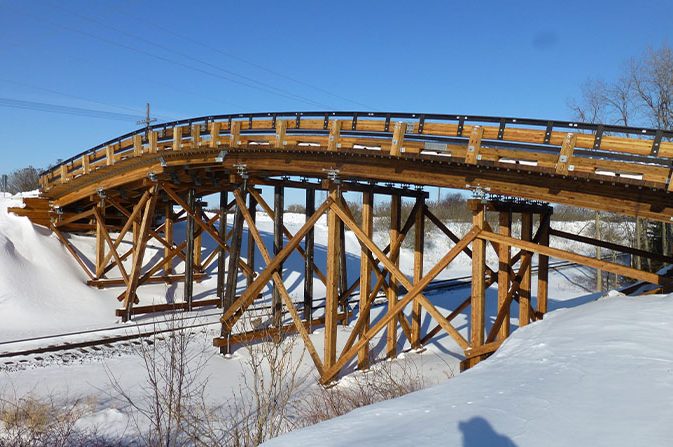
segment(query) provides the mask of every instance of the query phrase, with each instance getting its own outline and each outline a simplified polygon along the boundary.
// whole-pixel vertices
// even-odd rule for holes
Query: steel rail
[[[0,358],[8,358],[66,351],[116,343],[143,338],[184,329],[192,329],[220,324],[219,318],[214,321],[152,331],[118,334],[88,340],[69,342],[19,350],[0,352]],[[21,343],[26,343],[44,340],[52,340],[75,336],[114,331],[129,330],[146,326],[155,326],[164,322],[154,320],[121,327],[110,327],[20,339],[0,342],[0,346],[4,346]],[[465,288],[471,285],[471,275],[432,281],[425,290],[429,292]],[[582,265],[567,261],[558,261],[549,264],[549,270],[560,270]],[[191,320],[213,316],[221,316],[220,312],[203,314],[198,312],[194,315],[177,318],[170,321],[178,321]],[[349,296],[354,298],[347,300],[348,305],[354,305],[353,309],[357,309],[359,302],[359,293],[354,293]],[[270,305],[262,305],[249,309],[253,312],[272,309]],[[312,310],[323,309],[325,304],[313,306]],[[384,305],[386,302],[374,302],[373,307]],[[537,273],[537,266],[533,266],[532,272]],[[296,302],[293,304],[301,306],[304,302]],[[317,302],[324,301],[324,298],[317,298]],[[383,299],[385,295],[378,294]],[[283,314],[288,313],[284,308]],[[624,253],[617,256],[626,256]],[[406,292],[400,289],[401,294]]]

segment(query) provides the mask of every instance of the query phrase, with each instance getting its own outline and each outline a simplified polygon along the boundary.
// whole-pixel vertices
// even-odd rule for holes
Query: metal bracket
[[[327,178],[335,183],[340,183],[339,176],[339,170],[334,168],[331,168],[322,170],[327,174]]]
[[[224,160],[227,154],[227,150],[223,150],[219,152],[219,154],[215,157],[215,161],[218,163],[222,163]]]
[[[237,169],[237,174],[243,179],[247,179],[248,177],[247,164],[234,164],[233,167]]]

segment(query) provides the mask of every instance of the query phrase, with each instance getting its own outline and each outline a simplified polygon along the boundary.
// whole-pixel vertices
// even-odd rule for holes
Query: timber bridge
[[[13,211],[51,229],[83,269],[93,287],[120,287],[118,315],[125,321],[140,313],[212,306],[221,308],[221,334],[213,343],[225,352],[232,344],[294,331],[300,334],[324,384],[333,380],[352,361],[364,369],[370,360],[369,344],[373,337],[385,330],[387,356],[394,356],[402,331],[413,347],[420,347],[441,332],[446,332],[465,352],[467,368],[494,352],[510,332],[511,304],[518,301],[520,327],[542,318],[547,310],[549,257],[562,259],[670,289],[669,277],[549,247],[550,237],[565,238],[671,264],[671,257],[556,230],[550,226],[551,202],[667,222],[673,218],[673,132],[653,129],[530,119],[456,115],[354,112],[242,113],[203,117],[150,126],[106,142],[66,160],[40,175],[41,197],[25,200],[27,206]],[[472,257],[472,293],[446,316],[423,294],[427,287],[462,252]],[[428,208],[426,186],[474,190],[483,197],[468,202],[473,217],[470,231],[456,235]],[[184,302],[142,307],[139,298],[146,283],[185,281]],[[303,305],[297,306],[288,293],[282,265],[293,251],[305,258]],[[284,188],[304,189],[306,221],[293,235],[284,224]],[[424,266],[424,227],[429,220],[454,243],[433,267]],[[391,197],[390,244],[382,249],[373,238],[374,194]],[[265,328],[243,328],[243,318],[268,285],[273,289]],[[345,267],[344,230],[351,230],[361,247],[360,277],[349,285]],[[212,299],[193,300],[192,285],[209,271],[217,276],[217,293]],[[323,215],[327,216],[326,262],[319,266],[314,255],[314,226]],[[88,260],[70,243],[67,233],[94,233],[96,242],[95,259]],[[413,227],[414,273],[409,277],[399,269],[401,243]],[[273,250],[266,248],[255,220],[259,208],[274,220]],[[369,311],[380,291],[386,294],[387,311],[373,322]],[[361,218],[356,218],[342,194],[346,192],[362,194]],[[465,338],[451,322],[462,311],[469,313],[470,333]],[[317,326],[324,326],[324,353],[318,353],[308,334]],[[325,284],[326,294],[319,314],[313,300],[315,278]],[[356,318],[355,324],[338,352],[338,324]],[[144,254],[151,239],[163,245],[163,256],[148,260]],[[203,197],[219,193],[219,209],[213,213],[205,212]],[[174,223],[186,221],[186,238],[178,244],[174,240]],[[401,200],[411,198],[415,204],[407,220],[402,223]],[[533,256],[538,256],[537,294],[533,298],[531,275]],[[491,245],[498,255],[498,266],[486,265],[486,246]],[[359,297],[359,313],[351,316],[346,302],[356,292]],[[497,302],[486,302],[485,290],[497,282]],[[206,235],[216,243],[211,253],[202,253],[202,238]],[[273,206],[264,200],[259,187],[274,188]],[[512,233],[513,215],[522,220],[519,238]],[[241,253],[244,222],[249,234],[247,253]],[[486,304],[498,310],[495,320],[486,322]],[[490,227],[486,215],[497,214],[497,228]],[[256,271],[254,258],[258,253],[266,266]],[[132,248],[123,253],[120,243],[131,238]],[[423,331],[422,314],[435,323]],[[326,191],[324,202],[315,203],[318,190]],[[239,278],[246,277],[246,286],[239,291]]]

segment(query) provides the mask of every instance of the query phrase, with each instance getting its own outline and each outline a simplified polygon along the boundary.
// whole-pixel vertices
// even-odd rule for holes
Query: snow
[[[646,405],[664,405],[672,397],[667,383],[659,379],[670,376],[670,359],[666,352],[651,352],[667,336],[665,325],[653,323],[664,321],[671,310],[664,298],[651,297],[636,299],[616,296],[596,302],[597,294],[588,294],[578,280],[587,269],[577,268],[550,274],[550,315],[543,320],[519,331],[493,357],[467,373],[446,381],[452,370],[457,371],[462,351],[448,335],[437,336],[423,352],[402,352],[394,362],[409,362],[422,369],[427,384],[447,381],[430,390],[358,411],[349,416],[276,440],[269,445],[303,444],[320,437],[317,445],[376,442],[397,445],[442,443],[450,446],[460,442],[462,434],[487,433],[489,428],[521,445],[566,445],[571,432],[579,439],[588,439],[588,430],[598,430],[605,413],[622,422]],[[17,339],[104,328],[112,335],[139,330],[134,324],[154,324],[155,316],[141,316],[124,325],[114,315],[120,287],[100,290],[86,286],[87,277],[54,235],[22,218],[7,213],[6,207],[21,205],[20,197],[0,196],[0,352],[42,345],[43,341],[21,341]],[[131,422],[130,410],[114,399],[108,374],[111,370],[120,384],[132,394],[140,393],[146,376],[141,359],[128,347],[68,355],[27,356],[20,362],[0,362],[0,393],[10,389],[18,395],[29,393],[50,396],[98,396],[96,411],[78,422],[84,426],[101,424],[112,433],[128,433]],[[208,353],[204,375],[218,379],[209,381],[208,398],[214,403],[226,402],[237,390],[247,353],[239,349],[229,359],[216,355],[210,342],[219,332],[217,309],[205,309],[183,316],[210,324],[198,332],[196,349]],[[153,284],[140,288],[141,305],[181,300],[182,285]],[[295,252],[284,264],[284,277],[291,296],[301,302],[303,259]],[[425,267],[428,271],[452,243],[429,225]],[[463,300],[468,292],[459,290],[427,293],[432,302],[446,314]],[[358,276],[360,247],[352,233],[345,232],[349,278]],[[326,219],[320,219],[315,228],[317,266],[325,265]],[[469,258],[462,254],[438,278],[470,275]],[[216,278],[208,278],[194,286],[195,300],[214,297]],[[73,246],[92,260],[95,241],[89,236],[71,236]],[[316,386],[314,367],[306,354],[301,369],[304,390]],[[258,212],[257,222],[267,247],[272,245],[272,219]],[[641,417],[660,428],[651,437],[655,446],[663,430],[656,423],[660,414],[671,418],[665,407],[656,415],[648,409]],[[284,222],[293,234],[305,223],[302,215],[287,213]],[[401,270],[411,274],[414,253],[403,247],[400,256]],[[464,337],[469,333],[469,320],[464,312],[452,322]],[[60,335],[60,342],[97,338],[97,334]],[[590,223],[572,222],[563,224],[563,230],[578,233]],[[317,351],[323,352],[321,328],[310,334]],[[384,332],[372,341],[372,351],[380,354],[384,347]],[[569,242],[560,247],[590,254],[588,247]],[[164,249],[152,241],[145,255],[150,259]],[[339,327],[339,350],[353,327]],[[464,234],[468,226],[459,223],[447,225],[457,234]],[[315,298],[324,297],[325,289],[320,281],[315,281]],[[665,376],[659,376],[649,363],[668,368]],[[652,371],[651,378],[634,369],[646,365]],[[373,321],[385,310],[385,306],[373,307]],[[376,234],[380,247],[387,243],[386,233]],[[556,439],[541,441],[543,433],[556,433]],[[487,300],[495,300],[495,288],[487,289]],[[434,323],[423,313],[423,329]],[[204,235],[204,245],[212,249],[214,241]],[[494,438],[483,444],[471,442],[464,445],[494,445]],[[601,395],[606,388],[613,391],[610,399]],[[630,401],[629,408],[621,409],[621,399]],[[264,268],[258,253],[255,269]],[[244,234],[242,253],[246,253],[247,233]],[[269,288],[264,289],[263,302],[269,299]],[[184,234],[184,228],[176,224],[176,234]],[[182,273],[183,265],[175,264],[175,272]],[[640,390],[648,400],[637,401]],[[620,368],[634,368],[622,374]],[[487,318],[495,318],[493,308]],[[488,249],[490,261],[495,253]]]
[[[266,443],[269,447],[307,445],[360,445],[389,447],[415,445],[510,446],[550,446],[591,445],[600,446],[669,445],[673,436],[673,351],[667,341],[673,339],[673,295],[633,297],[615,295],[571,309],[552,312],[545,319],[515,332],[492,357],[470,370],[442,384],[395,399],[356,410],[347,415],[281,437]]]

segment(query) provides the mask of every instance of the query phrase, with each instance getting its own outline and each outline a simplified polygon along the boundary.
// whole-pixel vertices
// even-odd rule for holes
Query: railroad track
[[[150,337],[164,334],[168,334],[177,330],[202,330],[209,326],[220,325],[221,311],[197,313],[187,316],[178,316],[170,319],[171,327],[166,321],[156,320],[126,325],[122,327],[116,326],[21,339],[0,342],[0,350],[14,345],[44,342],[41,346],[2,351],[0,357],[0,369],[16,367],[31,362],[26,357],[32,357],[39,362],[52,360],[63,352],[74,351],[85,355],[97,352],[132,348],[133,345],[140,345],[144,341],[151,345]],[[449,290],[469,287],[471,282],[471,275],[432,281],[425,290],[432,293]],[[549,264],[549,269],[557,271],[581,265],[566,261],[558,261]],[[347,304],[357,307],[359,300],[359,294],[353,293]],[[63,341],[64,339],[81,337],[96,333],[96,338],[84,340]],[[262,311],[271,309],[270,305],[254,306],[251,311]],[[385,295],[380,295],[380,300],[374,302],[374,306],[380,306],[385,304]],[[317,304],[314,309],[324,309],[324,304]],[[533,266],[532,272],[537,273],[537,266]],[[325,299],[324,298],[315,300],[319,303]],[[10,360],[20,357],[25,358],[18,360]],[[294,304],[301,306],[303,303],[298,302]],[[210,321],[197,321],[212,318]],[[404,289],[400,289],[400,293],[405,293]],[[188,324],[178,324],[185,321]]]

